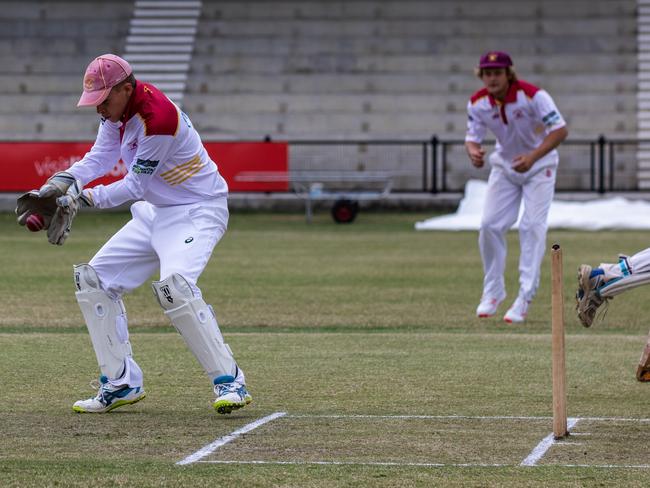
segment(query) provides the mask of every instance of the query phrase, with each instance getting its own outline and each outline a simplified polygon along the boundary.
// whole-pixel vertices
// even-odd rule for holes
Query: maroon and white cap
[[[479,63],[479,68],[504,68],[509,67],[513,65],[511,57],[507,53],[499,51],[491,51],[481,56]]]
[[[128,62],[121,58],[113,54],[103,54],[94,59],[88,66],[85,72],[83,82],[83,92],[78,102],[77,106],[96,106],[102,103],[108,96],[112,87],[123,81],[132,73],[132,69]]]

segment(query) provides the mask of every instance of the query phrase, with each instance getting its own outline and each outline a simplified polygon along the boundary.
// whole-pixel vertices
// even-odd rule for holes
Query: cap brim
[[[108,96],[112,88],[105,88],[105,89],[88,92],[84,91],[81,96],[77,105],[77,107],[88,106],[96,106],[102,103]]]
[[[479,66],[479,68],[506,68],[511,66],[503,63],[484,63]]]

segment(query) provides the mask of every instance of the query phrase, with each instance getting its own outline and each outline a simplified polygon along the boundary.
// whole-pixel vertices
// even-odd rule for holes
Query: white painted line
[[[199,463],[216,464],[266,465],[329,465],[338,466],[342,465],[353,466],[394,466],[401,467],[405,466],[416,467],[430,467],[434,468],[443,467],[466,467],[470,468],[481,467],[516,467],[521,465],[505,464],[497,463],[493,464],[481,463],[416,463],[394,462],[350,462],[328,461],[275,461],[253,460],[244,461],[230,460],[210,460],[208,461],[198,461]],[[575,468],[619,469],[650,469],[650,464],[628,465],[600,465],[578,464],[553,464],[544,466]]]
[[[628,469],[650,469],[650,464],[630,465],[598,465],[576,464],[566,464],[564,465],[554,465],[552,466],[567,467],[579,467],[596,468],[611,469],[615,468]]]
[[[551,433],[542,440],[520,464],[522,466],[535,466],[539,460],[543,457],[550,447],[555,443],[554,435],[555,434]],[[570,431],[572,427],[576,425],[579,419],[575,418],[571,418],[567,420],[567,430]]]
[[[459,415],[357,415],[353,414],[349,415],[329,415],[289,414],[286,418],[314,418],[351,419],[359,418],[378,419],[438,419],[443,420],[447,419],[451,420],[456,419],[481,420],[551,420],[552,416],[481,416]],[[650,418],[606,417],[574,417],[574,419],[582,421],[612,421],[629,422],[650,423]]]
[[[419,419],[446,420],[462,419],[463,420],[547,420],[552,419],[552,417],[513,416],[477,416],[455,415],[288,415],[287,418],[321,418],[344,419]]]
[[[260,460],[246,461],[224,460],[211,460],[209,461],[198,461],[202,463],[225,464],[249,464],[272,465],[328,465],[371,466],[396,466],[401,467],[405,466],[420,467],[504,467],[513,465],[504,464],[462,463],[451,463],[447,464],[443,463],[428,463],[406,462],[355,462],[333,461],[266,461]]]
[[[266,416],[246,425],[243,427],[232,432],[232,433],[222,437],[207,445],[197,451],[184,459],[176,463],[178,465],[185,465],[194,463],[213,452],[218,448],[234,440],[240,436],[251,431],[260,426],[278,418],[285,416],[287,412],[276,412],[276,413]]]

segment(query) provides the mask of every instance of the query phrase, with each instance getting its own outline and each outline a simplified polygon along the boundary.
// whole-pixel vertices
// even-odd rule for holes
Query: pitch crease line
[[[550,416],[482,416],[460,415],[367,415],[361,414],[357,415],[353,414],[347,415],[330,415],[288,414],[286,418],[310,418],[353,419],[357,418],[362,419],[411,419],[452,420],[456,419],[477,420],[548,420],[554,418]],[[629,422],[650,423],[650,418],[614,417],[576,417],[582,421],[612,421]]]
[[[402,467],[406,466],[415,467],[503,467],[513,466],[512,465],[496,463],[457,463],[453,464],[437,463],[401,462],[356,462],[334,461],[275,461],[253,460],[244,461],[228,460],[206,460],[199,463],[218,464],[274,465],[321,465],[350,466],[391,466]]]
[[[253,430],[271,421],[286,415],[286,412],[277,412],[245,425],[241,428],[236,430],[229,434],[224,436],[205,446],[184,459],[175,463],[178,465],[185,465],[194,463],[214,452],[218,448],[236,439],[240,436]]]
[[[357,415],[353,414],[349,415],[311,415],[289,414],[287,418],[321,418],[344,419],[348,418],[353,419],[414,419],[449,420],[459,419],[460,420],[548,420],[553,417],[517,416],[477,416],[455,415],[365,415],[361,414]]]
[[[275,461],[253,460],[246,461],[242,460],[205,460],[198,463],[215,464],[221,464],[262,465],[329,465],[338,466],[342,465],[357,466],[392,466],[429,467],[433,468],[444,467],[466,467],[470,468],[479,467],[517,467],[522,465],[505,464],[497,463],[493,464],[481,463],[422,463],[382,462],[352,462],[330,461]],[[548,466],[555,467],[578,468],[615,469],[650,469],[650,464],[626,465],[600,465],[578,464],[553,464]]]
[[[554,434],[552,432],[542,440],[525,459],[521,462],[520,466],[535,466],[539,460],[543,457],[550,447],[556,442],[554,438]],[[570,431],[577,423],[581,419],[577,418],[569,418],[567,421],[567,431]]]

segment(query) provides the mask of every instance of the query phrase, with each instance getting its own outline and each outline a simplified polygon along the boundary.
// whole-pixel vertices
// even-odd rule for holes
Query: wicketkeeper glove
[[[63,196],[74,183],[77,182],[76,178],[69,172],[64,171],[56,173],[48,179],[38,192],[40,198],[48,198],[53,196],[57,198]]]
[[[48,229],[48,241],[53,244],[62,245],[65,241],[70,233],[72,222],[80,207],[90,207],[94,206],[90,190],[84,190],[80,182],[76,179],[67,189],[65,195],[56,198],[57,209],[55,212]]]
[[[80,182],[67,172],[61,172],[54,175],[38,190],[33,190],[24,194],[18,198],[16,210],[17,220],[20,225],[25,225],[29,216],[36,213],[42,216],[44,221],[44,227],[47,231],[48,241],[56,245],[62,245],[70,233],[72,222],[79,208],[94,206],[90,190],[84,190]]]

